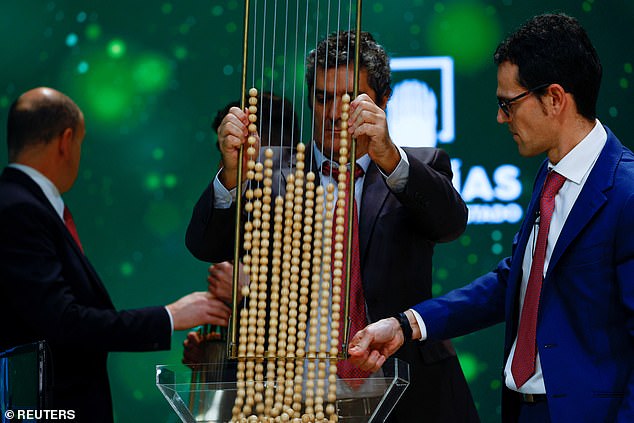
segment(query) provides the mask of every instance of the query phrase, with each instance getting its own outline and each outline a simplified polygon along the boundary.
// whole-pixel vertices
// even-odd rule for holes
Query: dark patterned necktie
[[[511,367],[513,378],[518,388],[522,386],[535,373],[536,349],[536,331],[539,302],[542,284],[548,234],[551,220],[555,205],[555,197],[567,178],[553,171],[547,175],[540,199],[540,215],[539,228],[526,291],[519,324],[517,343]]]
[[[349,304],[350,331],[349,340],[357,333],[367,325],[367,321],[360,266],[358,219],[358,213],[356,200],[353,205],[351,266]],[[349,379],[345,381],[353,388],[358,388],[371,373],[359,369],[347,360],[340,360],[337,365],[337,375],[342,379]],[[346,189],[344,223],[344,240],[343,263],[347,263],[347,250],[348,218],[348,208],[350,192]],[[344,290],[342,289],[340,314],[339,345],[342,345],[344,336],[344,319],[345,299]],[[338,181],[339,170],[331,165],[327,160],[322,166],[322,174],[331,176]],[[363,170],[358,164],[355,168],[355,180],[364,174]],[[335,233],[333,230],[333,248]],[[345,174],[349,177],[349,173]]]

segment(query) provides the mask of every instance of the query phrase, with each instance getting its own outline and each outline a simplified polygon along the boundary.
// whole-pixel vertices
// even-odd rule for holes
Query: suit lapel
[[[606,128],[608,135],[607,141],[580,193],[563,227],[552,254],[547,271],[546,278],[550,275],[559,260],[568,247],[608,199],[604,192],[612,187],[617,164],[622,154],[622,150],[615,136]]]
[[[367,247],[370,242],[379,215],[389,194],[389,190],[378,169],[374,162],[371,162],[365,176],[363,186],[362,203],[359,209],[359,242],[361,263],[363,269]]]

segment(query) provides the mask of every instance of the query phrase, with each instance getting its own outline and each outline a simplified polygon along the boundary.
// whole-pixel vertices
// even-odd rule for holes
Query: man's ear
[[[547,106],[553,113],[558,114],[569,104],[567,104],[570,99],[569,99],[564,89],[561,85],[557,84],[551,84],[547,90],[548,99]]]
[[[58,151],[61,156],[66,158],[70,156],[72,149],[72,144],[74,141],[74,130],[71,128],[67,128],[58,136]]]

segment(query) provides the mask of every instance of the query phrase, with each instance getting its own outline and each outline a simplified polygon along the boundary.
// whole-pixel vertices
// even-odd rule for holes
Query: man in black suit
[[[85,127],[83,113],[72,100],[56,90],[41,87],[26,92],[13,103],[9,111],[7,137],[10,164],[4,169],[0,178],[0,321],[4,322],[0,337],[0,351],[39,340],[46,340],[50,351],[47,409],[74,410],[77,422],[113,422],[111,398],[107,373],[107,356],[109,351],[152,351],[169,349],[173,330],[181,330],[202,324],[216,324],[226,319],[229,309],[206,292],[192,293],[169,305],[121,311],[115,310],[105,287],[84,253],[74,224],[61,196],[71,188],[77,176]]]
[[[384,111],[391,91],[389,61],[385,50],[367,33],[362,33],[360,44],[359,96],[350,103],[348,133],[357,139],[357,167],[364,169],[364,176],[356,180],[355,195],[360,212],[359,223],[361,275],[367,320],[371,322],[394,315],[406,306],[431,297],[431,281],[432,257],[435,243],[452,241],[465,230],[468,210],[451,183],[452,175],[449,157],[443,151],[433,148],[399,148],[390,140]],[[448,341],[404,345],[396,356],[410,364],[411,382],[389,421],[408,423],[420,420],[422,414],[426,422],[459,422],[478,421],[476,410],[453,348]],[[238,149],[246,140],[248,120],[246,114],[238,108],[232,108],[219,127],[219,142],[224,166],[196,204],[187,233],[187,246],[196,257],[204,261],[216,262],[231,259],[235,205]],[[354,33],[342,32],[328,37],[308,57],[306,78],[315,125],[312,144],[307,149],[307,168],[320,169],[332,151],[339,151],[341,129],[341,95],[353,91],[353,68],[351,62],[357,40]],[[277,178],[285,176],[278,171],[273,174],[273,196],[277,195]],[[320,175],[322,186],[333,180],[331,175]]]

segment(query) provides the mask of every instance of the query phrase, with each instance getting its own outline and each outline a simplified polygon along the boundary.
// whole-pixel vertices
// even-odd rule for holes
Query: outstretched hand
[[[365,371],[375,372],[383,365],[387,358],[394,354],[404,344],[404,336],[399,323],[395,318],[386,318],[378,321],[369,325],[355,334],[348,349],[349,359],[354,365]]]
[[[210,292],[193,292],[166,306],[170,313],[173,320],[174,330],[183,330],[206,324],[226,326],[232,310],[223,302],[214,297]]]

